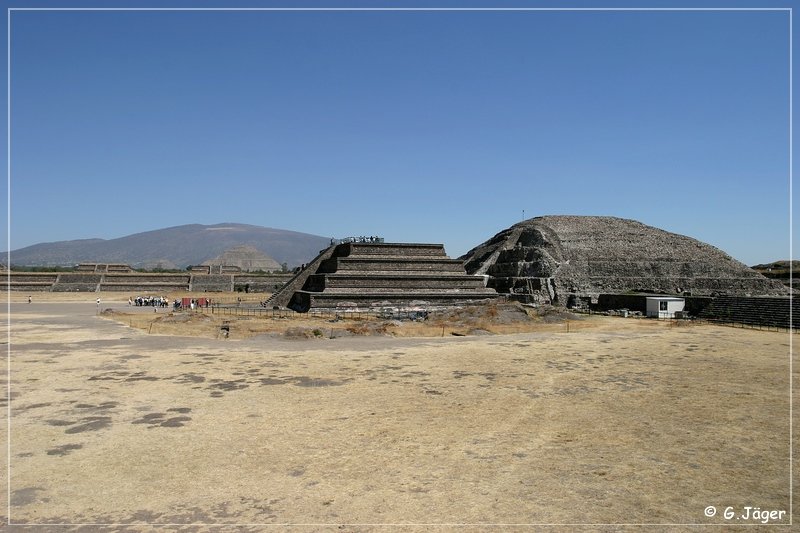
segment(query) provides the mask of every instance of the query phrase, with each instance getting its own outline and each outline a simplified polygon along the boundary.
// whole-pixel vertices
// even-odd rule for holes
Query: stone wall
[[[52,286],[52,292],[96,292],[102,279],[102,274],[64,273],[58,274],[56,282]]]
[[[188,274],[106,274],[103,276],[102,283],[162,283],[181,284],[188,285],[191,276]]]
[[[425,257],[438,258],[446,258],[442,245],[437,244],[419,243],[392,243],[390,248],[384,245],[387,243],[349,243],[340,245],[341,248],[337,247],[336,257],[356,256],[361,257],[389,257],[393,258],[402,257],[410,257],[421,258]]]
[[[104,284],[100,285],[100,291],[117,292],[126,292],[133,293],[137,295],[162,295],[168,292],[188,291],[188,285],[177,285],[157,283],[148,284],[144,283],[139,284],[133,283],[115,283],[111,284]]]
[[[355,308],[410,307],[429,308],[483,303],[498,297],[497,293],[489,293],[468,295],[461,292],[437,293],[418,291],[385,292],[337,293],[328,292],[322,293],[315,293],[307,291],[299,291],[294,294],[290,307],[300,311],[306,311],[313,308]]]
[[[800,325],[800,301],[796,299],[784,298],[754,297],[737,297],[723,296],[714,299],[700,314],[701,318],[724,323],[735,323],[758,327],[773,327],[799,329]]]
[[[394,258],[350,257],[330,259],[323,264],[320,272],[326,273],[339,272],[363,272],[367,271],[374,272],[415,274],[426,274],[446,272],[457,274],[463,274],[463,266],[460,260],[445,258],[431,258],[409,259],[401,257]]]
[[[392,275],[380,273],[371,274],[355,273],[357,274],[335,273],[326,275],[322,274],[316,274],[310,277],[308,284],[308,290],[318,291],[331,290],[345,290],[350,291],[359,290],[365,286],[390,290],[422,289],[439,290],[462,290],[466,288],[479,289],[484,288],[484,281],[482,277],[459,275],[442,275],[432,274],[423,276],[417,275]]]
[[[54,273],[36,273],[14,272],[5,272],[8,276],[7,281],[8,284],[7,289],[13,291],[34,291],[39,292],[46,291],[50,291],[58,276]]]
[[[76,268],[77,271],[84,272],[103,273],[108,272],[125,273],[133,271],[130,266],[126,264],[116,263],[81,263]]]
[[[246,274],[204,275],[169,273],[110,273],[102,274],[85,272],[65,273],[39,273],[9,272],[8,290],[17,291],[64,292],[76,292],[113,291],[155,294],[180,291],[204,291],[227,292],[233,291],[236,286],[246,286],[249,292],[273,293],[280,289],[292,276],[291,274],[276,274],[264,275]]]
[[[197,276],[192,276],[190,290],[194,292],[230,292],[234,290],[234,275],[199,275]]]
[[[274,293],[279,290],[294,276],[289,273],[284,274],[256,275],[238,274],[234,276],[234,290],[242,290],[251,293]]]

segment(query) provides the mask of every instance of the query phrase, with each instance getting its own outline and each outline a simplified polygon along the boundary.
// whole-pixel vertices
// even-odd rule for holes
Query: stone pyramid
[[[500,232],[462,257],[467,273],[489,276],[488,287],[494,287],[498,292],[519,296],[534,301],[567,305],[571,298],[595,297],[600,294],[649,293],[702,296],[729,295],[785,295],[789,291],[779,283],[766,278],[717,248],[692,238],[651,227],[634,220],[605,216],[559,216],[538,217],[523,221]]]
[[[432,308],[481,302],[498,297],[496,290],[485,288],[484,277],[467,275],[461,261],[449,258],[441,244],[393,243],[346,243],[332,246],[325,250],[300,273],[270,299],[269,304],[288,307],[303,312],[317,308],[357,308],[364,309],[386,307],[411,308]]]
[[[246,272],[250,272],[259,270],[268,271],[280,270],[281,266],[277,261],[263,253],[254,247],[246,245],[241,245],[227,250],[220,255],[212,259],[203,262],[202,265],[209,266],[235,266]]]

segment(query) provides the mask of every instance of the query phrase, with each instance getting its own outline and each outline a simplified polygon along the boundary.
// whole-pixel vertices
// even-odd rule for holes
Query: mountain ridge
[[[240,223],[224,222],[212,225],[188,224],[141,232],[113,239],[90,238],[41,243],[10,251],[9,263],[13,266],[70,266],[83,262],[122,263],[135,267],[155,261],[170,261],[180,268],[200,264],[238,246],[250,246],[292,268],[309,261],[330,244],[329,238],[295,231]]]

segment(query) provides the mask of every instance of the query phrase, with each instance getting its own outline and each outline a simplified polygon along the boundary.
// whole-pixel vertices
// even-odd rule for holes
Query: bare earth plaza
[[[221,524],[254,524],[241,530],[260,530],[260,524],[313,524],[312,529],[380,530],[386,523],[403,530],[463,528],[481,531],[493,524],[788,524],[789,478],[789,333],[708,325],[675,325],[669,321],[593,316],[569,322],[533,322],[525,332],[496,335],[407,337],[365,336],[299,339],[265,335],[236,340],[199,336],[151,334],[97,314],[94,295],[40,295],[29,305],[24,294],[10,293],[13,390],[10,505],[14,523],[117,524],[80,530],[156,530],[151,524],[172,524],[177,530],[202,531]],[[130,312],[120,294],[102,293],[102,308]]]

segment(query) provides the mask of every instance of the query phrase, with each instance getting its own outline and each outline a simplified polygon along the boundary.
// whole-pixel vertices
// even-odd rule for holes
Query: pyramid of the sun
[[[252,246],[240,245],[227,250],[222,254],[214,258],[203,262],[202,265],[211,266],[235,266],[246,272],[250,272],[258,270],[269,271],[276,271],[281,269],[281,265],[275,260]]]

